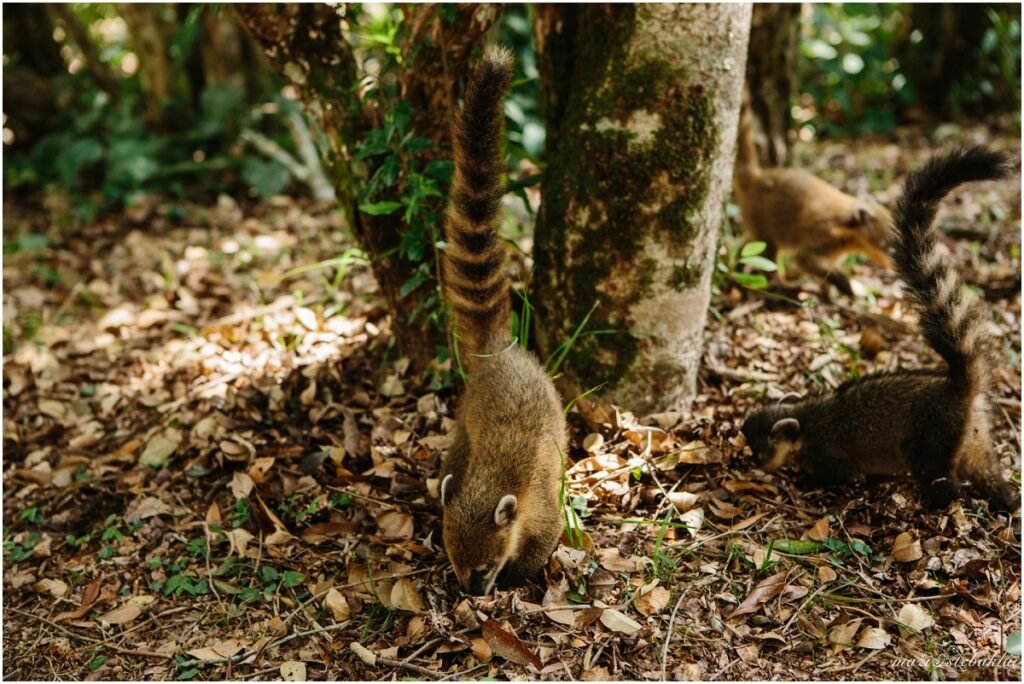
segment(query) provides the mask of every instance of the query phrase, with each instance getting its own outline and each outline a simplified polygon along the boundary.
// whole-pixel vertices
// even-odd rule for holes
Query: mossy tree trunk
[[[749,89],[752,114],[759,121],[766,145],[758,144],[758,155],[763,166],[784,166],[788,163],[792,120],[791,108],[796,85],[797,54],[802,4],[758,3],[753,8],[746,71],[746,82]]]
[[[557,85],[567,93],[547,171],[535,242],[536,270],[532,298],[538,309],[538,339],[546,352],[565,342],[596,302],[587,330],[603,332],[579,338],[569,353],[565,369],[576,391],[604,383],[603,397],[641,413],[685,406],[694,395],[718,235],[731,178],[751,11],[749,5],[578,5],[571,77]]]
[[[359,68],[352,47],[344,36],[342,23],[350,21],[341,6],[282,4],[242,4],[232,6],[243,26],[254,37],[278,72],[297,89],[307,110],[325,133],[330,148],[323,151],[325,168],[333,180],[341,208],[362,247],[370,256],[374,272],[392,315],[392,329],[401,353],[410,359],[412,370],[423,370],[436,355],[435,347],[447,343],[444,331],[435,327],[424,327],[422,315],[415,323],[409,321],[410,313],[422,310],[425,301],[440,291],[435,279],[404,295],[401,290],[413,274],[413,265],[397,256],[406,229],[400,212],[372,217],[358,210],[360,192],[366,179],[376,170],[354,159],[355,149],[368,131],[382,124],[383,113],[372,103],[364,103],[359,96]],[[456,93],[455,88],[467,71],[471,51],[500,13],[496,7],[478,4],[460,4],[449,13],[438,5],[411,5],[404,7],[402,65],[398,76],[402,97],[412,104],[412,128],[417,136],[432,140],[436,147],[423,153],[426,159],[451,159],[450,130]]]

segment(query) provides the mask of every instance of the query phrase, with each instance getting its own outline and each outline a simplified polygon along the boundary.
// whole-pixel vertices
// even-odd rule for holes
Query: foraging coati
[[[458,410],[453,442],[440,467],[444,546],[463,590],[478,595],[489,593],[496,582],[503,587],[523,584],[541,570],[556,546],[562,527],[559,487],[566,444],[566,428],[559,396],[540,362],[511,339],[509,286],[504,266],[504,243],[496,232],[503,188],[501,174],[504,163],[502,150],[503,96],[511,81],[511,54],[502,48],[490,48],[468,79],[463,106],[453,132],[455,169],[445,226],[446,249],[443,261],[445,295],[451,309],[461,357],[469,376]]]
[[[969,148],[934,158],[908,178],[896,209],[895,257],[898,270],[920,315],[920,327],[928,344],[946,361],[947,369],[919,369],[877,373],[846,382],[833,392],[759,409],[747,419],[741,431],[765,470],[772,471],[792,462],[823,484],[845,482],[859,474],[895,474],[911,471],[927,504],[942,507],[967,488],[988,499],[997,508],[1014,511],[1020,502],[1019,491],[1001,478],[999,462],[991,441],[986,392],[994,359],[983,306],[965,297],[961,277],[937,248],[937,235],[932,225],[940,199],[961,183],[1001,178],[1008,168],[1005,157],[982,148]]]
[[[734,179],[734,194],[740,207],[744,231],[751,240],[764,241],[768,246],[766,256],[774,260],[778,249],[791,252],[798,267],[811,275],[825,279],[846,295],[852,296],[853,292],[848,279],[835,268],[839,259],[848,253],[862,253],[875,263],[887,268],[893,267],[886,251],[891,235],[891,215],[882,205],[870,200],[861,200],[840,191],[806,171],[793,168],[762,168],[759,163],[752,130],[753,123],[746,92],[739,125],[738,157]]]

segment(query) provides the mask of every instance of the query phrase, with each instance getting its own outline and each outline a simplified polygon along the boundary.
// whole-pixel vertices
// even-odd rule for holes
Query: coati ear
[[[867,224],[871,214],[867,206],[859,203],[855,208],[851,216],[847,221],[847,225],[851,227],[861,227]]]
[[[506,525],[516,517],[517,511],[517,497],[511,494],[507,494],[501,498],[494,511],[494,520],[496,525],[500,527]]]
[[[786,404],[796,402],[801,400],[802,396],[795,392],[790,392],[780,398],[777,403],[780,404]]]
[[[453,485],[453,474],[449,473],[441,482],[440,493],[441,503],[443,507],[446,503],[451,494],[450,490]]]
[[[784,418],[776,422],[772,427],[770,433],[774,436],[783,433],[787,436],[792,437],[799,433],[800,427],[799,421],[794,418]]]

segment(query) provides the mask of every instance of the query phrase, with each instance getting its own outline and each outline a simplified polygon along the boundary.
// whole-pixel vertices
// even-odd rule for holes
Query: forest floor
[[[561,545],[540,585],[478,598],[461,595],[440,544],[435,472],[451,426],[457,392],[424,388],[388,350],[389,324],[368,268],[355,263],[338,284],[324,270],[294,271],[351,247],[335,213],[286,199],[242,208],[225,197],[212,206],[155,202],[74,230],[57,228],[60,205],[32,206],[8,198],[4,215],[3,670],[4,679],[599,679],[1020,679],[1021,581],[1020,518],[990,513],[985,503],[964,499],[941,511],[925,511],[908,477],[827,490],[806,488],[794,473],[764,474],[742,446],[739,428],[748,411],[783,394],[836,385],[853,373],[938,362],[917,331],[894,274],[862,263],[851,266],[860,296],[825,302],[812,282],[799,297],[801,304],[720,283],[708,324],[699,395],[689,411],[635,417],[624,408],[572,410],[567,488],[587,534],[583,550]],[[993,388],[995,439],[1007,473],[1020,478],[1020,177],[964,188],[945,202],[939,220],[954,258],[991,312],[1005,355]],[[842,188],[892,202],[904,174],[928,156],[928,141],[908,130],[896,140],[804,146],[799,159]],[[1007,149],[1020,165],[1019,139],[988,139],[984,129],[948,129],[936,148],[963,139]]]

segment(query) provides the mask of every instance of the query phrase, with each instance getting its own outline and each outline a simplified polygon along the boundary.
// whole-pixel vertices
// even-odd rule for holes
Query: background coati
[[[823,278],[850,297],[853,293],[849,280],[835,268],[840,258],[850,253],[862,253],[878,265],[891,269],[892,263],[886,252],[890,237],[891,215],[882,205],[870,200],[862,200],[842,192],[804,170],[792,168],[761,168],[753,136],[749,97],[745,91],[739,126],[738,158],[734,178],[734,194],[740,207],[744,231],[750,239],[764,242],[769,246],[765,255],[774,260],[778,250],[792,252],[797,267],[813,276]]]
[[[942,507],[968,487],[1000,509],[1013,511],[1020,503],[1019,491],[1001,477],[999,463],[991,442],[986,391],[993,362],[983,306],[965,297],[960,276],[937,249],[937,236],[932,225],[939,201],[960,183],[1000,178],[1007,172],[1006,158],[982,148],[969,148],[931,159],[923,168],[909,176],[896,210],[895,260],[911,299],[919,308],[921,329],[927,342],[946,361],[947,369],[897,371],[873,374],[845,383],[832,393],[762,408],[747,419],[741,431],[765,470],[773,471],[792,461],[821,483],[842,483],[859,474],[895,474],[910,471],[918,483],[926,504]]]
[[[502,587],[522,584],[537,574],[550,557],[562,530],[562,514],[558,499],[563,455],[566,451],[566,428],[559,396],[540,362],[511,339],[509,289],[504,263],[504,244],[497,233],[504,161],[502,150],[503,96],[512,78],[511,55],[502,48],[490,48],[469,78],[462,110],[456,122],[453,137],[455,169],[445,228],[447,246],[443,261],[445,294],[452,312],[462,361],[468,372],[467,385],[460,401],[453,443],[442,464],[443,543],[463,590],[478,595],[489,593],[497,581]]]

